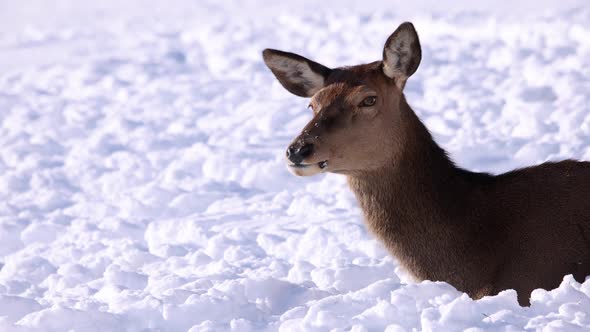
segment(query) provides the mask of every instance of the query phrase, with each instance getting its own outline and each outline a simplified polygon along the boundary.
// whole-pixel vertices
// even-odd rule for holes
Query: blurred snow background
[[[59,1],[0,1],[0,330],[5,331],[329,331],[483,331],[576,331],[590,328],[590,280],[580,285],[567,276],[559,289],[533,292],[531,308],[519,308],[512,290],[474,302],[445,283],[412,283],[363,226],[358,207],[340,176],[328,175],[303,179],[290,176],[281,161],[286,145],[310,118],[306,101],[285,92],[261,62],[260,51],[267,46],[297,52],[332,67],[379,60],[384,41],[400,22],[413,20],[422,40],[424,60],[405,90],[408,100],[439,141],[463,167],[497,173],[516,167],[565,158],[590,159],[590,7],[585,0],[497,1],[323,1],[278,2],[267,0],[225,1],[107,1],[95,2]]]

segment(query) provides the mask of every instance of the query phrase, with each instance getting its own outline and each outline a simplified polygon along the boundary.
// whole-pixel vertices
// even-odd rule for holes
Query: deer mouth
[[[288,166],[289,170],[294,174],[298,176],[310,176],[324,171],[328,166],[328,161],[324,160],[316,163],[297,163],[299,164],[289,163]]]
[[[289,167],[298,168],[304,168],[317,166],[318,167],[321,169],[323,169],[327,167],[327,160],[322,161],[317,163],[307,164],[290,164]]]

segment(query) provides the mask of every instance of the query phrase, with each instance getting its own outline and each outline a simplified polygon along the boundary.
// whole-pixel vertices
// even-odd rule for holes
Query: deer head
[[[421,59],[421,50],[418,36],[412,24],[407,22],[400,25],[385,43],[382,60],[367,64],[332,69],[296,54],[269,49],[263,50],[263,59],[284,88],[298,96],[312,98],[309,106],[313,111],[313,118],[293,141],[286,151],[287,164],[290,171],[298,176],[308,176],[323,172],[351,174],[380,168],[395,158],[404,143],[403,139],[404,125],[400,116],[400,103],[403,99],[403,89],[407,80],[417,69]]]

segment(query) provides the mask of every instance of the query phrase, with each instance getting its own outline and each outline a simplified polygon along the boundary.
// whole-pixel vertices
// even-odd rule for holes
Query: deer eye
[[[359,106],[360,107],[369,107],[375,105],[377,98],[376,96],[369,96],[364,99]]]

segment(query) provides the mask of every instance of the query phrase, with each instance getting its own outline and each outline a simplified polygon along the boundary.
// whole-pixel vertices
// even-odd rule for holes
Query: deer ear
[[[395,80],[397,86],[402,90],[406,81],[417,69],[421,60],[421,48],[418,36],[411,22],[406,22],[401,24],[387,40],[384,47],[383,54],[383,70],[385,75]]]
[[[289,91],[297,96],[306,97],[311,97],[318,91],[324,87],[327,76],[328,76],[332,70],[320,64],[293,53],[285,52],[266,48],[263,52],[263,58],[265,63],[270,69],[282,85]]]

